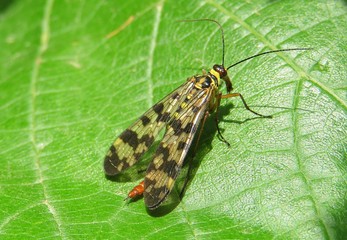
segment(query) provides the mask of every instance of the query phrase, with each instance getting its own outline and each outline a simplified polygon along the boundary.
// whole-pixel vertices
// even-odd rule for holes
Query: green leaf
[[[258,239],[342,239],[346,236],[347,216],[347,140],[346,90],[347,66],[347,14],[345,1],[168,1],[53,1],[7,0],[0,3],[0,104],[1,116],[0,139],[0,239],[163,239]],[[225,63],[229,65],[254,54],[269,50],[298,47],[313,47],[312,51],[277,53],[258,57],[229,70],[235,92],[242,93],[250,107],[260,113],[273,115],[273,119],[257,118],[244,108],[239,98],[223,99],[219,114],[220,124],[223,135],[231,144],[230,149],[217,138],[213,115],[206,123],[193,163],[194,168],[183,201],[177,201],[177,193],[173,192],[162,208],[154,213],[146,211],[142,199],[126,204],[123,200],[130,189],[141,180],[142,174],[137,174],[145,164],[133,168],[132,181],[110,181],[104,175],[102,165],[104,155],[115,137],[151,106],[190,77],[222,61],[220,32],[215,24],[208,22],[181,23],[175,20],[214,18],[224,27],[226,47]],[[177,192],[184,180],[188,168],[184,168],[179,180]]]

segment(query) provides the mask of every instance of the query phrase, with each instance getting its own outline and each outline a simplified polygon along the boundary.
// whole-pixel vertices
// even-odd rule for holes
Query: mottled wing
[[[128,128],[114,141],[105,157],[104,164],[104,170],[107,175],[115,175],[129,167],[135,164],[154,142],[155,138],[163,127],[169,121],[181,102],[191,90],[193,83],[189,81],[187,81],[171,93],[156,104],[145,113],[132,125]]]
[[[194,89],[195,93],[191,94],[189,98],[185,99],[177,110],[176,113],[167,126],[166,132],[154,156],[152,161],[147,170],[144,182],[145,191],[144,194],[144,199],[146,206],[150,209],[154,209],[160,205],[165,199],[172,189],[176,179],[183,164],[184,159],[188,151],[199,124],[206,111],[212,92],[210,88],[206,88],[198,90]]]

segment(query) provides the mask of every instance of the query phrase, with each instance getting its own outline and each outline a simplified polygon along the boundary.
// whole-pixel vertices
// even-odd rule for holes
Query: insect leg
[[[222,99],[236,97],[240,97],[246,109],[256,115],[266,118],[272,118],[272,116],[270,115],[264,115],[256,112],[249,108],[249,107],[241,94],[242,93],[231,93],[227,94],[221,96]]]
[[[218,111],[220,104],[221,98],[223,98],[223,95],[220,93],[219,93],[216,98],[217,100],[215,106],[216,110],[215,117],[216,126],[218,134],[221,140],[226,144],[227,144],[228,147],[230,147],[230,145],[228,141],[224,138],[220,130],[219,125],[218,115]]]

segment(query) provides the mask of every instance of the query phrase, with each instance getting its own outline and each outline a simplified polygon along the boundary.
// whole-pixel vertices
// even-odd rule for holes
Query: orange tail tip
[[[144,190],[144,181],[142,181],[129,192],[127,198],[123,200],[132,199],[143,194]]]

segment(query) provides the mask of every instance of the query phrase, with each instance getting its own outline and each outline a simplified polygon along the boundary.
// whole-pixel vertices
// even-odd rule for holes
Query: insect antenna
[[[219,28],[221,32],[222,42],[222,66],[224,66],[225,50],[224,32],[224,31],[220,23],[215,20],[206,18],[201,18],[203,19],[192,19],[178,20],[178,22],[190,22],[207,21],[212,22],[218,25]]]
[[[235,63],[226,68],[226,70],[228,70],[233,67],[239,64],[259,56],[267,54],[279,52],[294,51],[298,51],[313,50],[313,48],[289,48],[287,49],[283,49],[273,50],[265,52],[260,53],[246,58]],[[201,18],[203,19],[191,19],[179,20],[176,22],[191,22],[208,21],[217,24],[221,32],[222,44],[222,64],[221,64],[224,68],[225,51],[225,47],[224,32],[223,28],[219,22],[215,20],[206,18]]]
[[[294,51],[298,51],[313,50],[313,48],[291,48],[287,49],[283,49],[273,50],[265,52],[260,53],[249,57],[237,62],[233,64],[228,67],[227,66],[227,71],[228,70],[233,67],[239,64],[254,58],[263,55],[273,53],[279,52]]]

